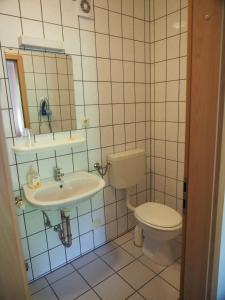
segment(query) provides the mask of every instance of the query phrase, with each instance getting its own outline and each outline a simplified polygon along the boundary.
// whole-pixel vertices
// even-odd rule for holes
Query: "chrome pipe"
[[[64,214],[66,213],[62,210],[61,209],[61,214],[62,226],[59,224],[54,227],[54,231],[58,232],[58,235],[61,242],[65,247],[69,248],[72,244],[72,235],[70,223],[70,219],[69,214]]]

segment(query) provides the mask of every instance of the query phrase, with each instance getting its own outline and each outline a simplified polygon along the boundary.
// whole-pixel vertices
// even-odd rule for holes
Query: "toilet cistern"
[[[121,189],[126,189],[126,202],[127,208],[134,212],[136,208],[131,204],[130,193],[130,188],[141,182],[144,178],[145,174],[145,153],[143,149],[134,149],[127,151],[108,155],[108,161],[110,164],[109,174],[109,178],[110,184],[116,188]],[[135,245],[141,247],[143,243],[143,237],[141,228],[138,223],[135,228],[135,236],[134,241]]]

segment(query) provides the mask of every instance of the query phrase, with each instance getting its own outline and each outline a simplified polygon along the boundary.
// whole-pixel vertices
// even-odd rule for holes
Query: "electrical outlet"
[[[95,229],[101,226],[102,225],[102,221],[101,218],[96,218],[95,220],[94,218],[92,225],[93,225],[93,229]]]
[[[81,121],[82,127],[84,128],[88,128],[90,124],[90,122],[89,118],[84,117]]]

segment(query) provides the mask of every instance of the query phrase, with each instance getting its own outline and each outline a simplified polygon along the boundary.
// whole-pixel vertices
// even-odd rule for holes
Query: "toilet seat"
[[[148,202],[138,206],[135,210],[135,216],[137,220],[146,225],[156,229],[169,231],[178,229],[182,227],[182,216],[175,210],[165,205],[153,202]]]

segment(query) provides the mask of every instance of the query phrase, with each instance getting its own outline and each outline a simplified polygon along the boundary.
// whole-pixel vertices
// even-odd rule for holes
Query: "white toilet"
[[[127,207],[133,211],[138,223],[135,230],[135,238],[136,244],[142,245],[143,253],[156,263],[162,265],[169,265],[179,256],[178,252],[179,250],[178,245],[175,239],[181,232],[182,226],[182,217],[177,211],[165,205],[154,202],[147,202],[135,208],[130,202],[129,188],[130,188],[142,181],[145,173],[145,152],[141,148],[109,155],[108,160],[110,164],[109,175],[110,184],[117,189],[126,189],[126,195]]]

